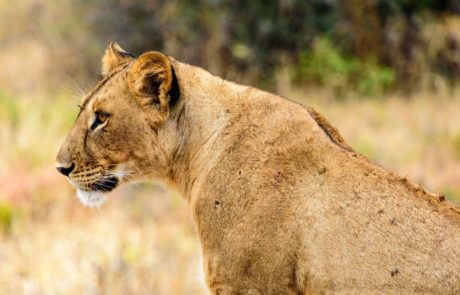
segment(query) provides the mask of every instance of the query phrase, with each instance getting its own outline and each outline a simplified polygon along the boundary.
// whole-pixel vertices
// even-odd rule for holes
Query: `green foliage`
[[[3,122],[4,121],[8,122],[12,125],[13,129],[18,123],[20,118],[19,107],[17,101],[17,97],[6,91],[1,91],[0,89],[0,119],[1,117]]]
[[[82,85],[92,85],[99,71],[100,57],[109,41],[117,41],[126,49],[136,55],[149,50],[159,50],[185,62],[201,66],[226,79],[270,88],[280,68],[292,67],[299,72],[298,83],[320,81],[322,87],[331,87],[338,93],[350,90],[366,95],[381,93],[394,87],[410,91],[424,84],[427,88],[441,77],[452,85],[460,81],[460,65],[457,56],[460,39],[457,35],[460,6],[457,0],[297,0],[279,1],[167,0],[144,1],[140,0],[68,1],[47,0],[43,1],[24,0],[19,8],[5,5],[0,28],[0,40],[5,47],[14,46],[17,36],[40,44],[35,55],[11,49],[19,61],[24,56],[37,56],[39,66],[35,70],[47,78],[36,80],[53,90],[70,78]],[[33,73],[35,67],[27,66],[28,73]],[[323,59],[316,62],[308,60],[319,57]],[[433,43],[433,34],[438,41]]]
[[[368,96],[369,95],[382,94],[393,86],[395,81],[395,75],[394,70],[388,67],[382,66],[372,60],[366,63],[361,62],[358,71],[357,75],[358,79],[356,82],[356,89],[358,93]]]
[[[460,189],[458,188],[447,188],[443,190],[443,191],[448,199],[453,202],[460,205]]]
[[[452,143],[454,150],[460,158],[460,132],[459,134],[455,134],[452,138]]]
[[[330,87],[339,95],[343,94],[350,91],[354,91],[362,95],[375,95],[381,94],[393,85],[395,78],[394,71],[390,68],[380,65],[374,59],[361,60],[355,57],[346,56],[337,49],[328,38],[318,38],[314,43],[312,50],[305,51],[300,54],[299,63],[295,70],[295,79],[297,83],[306,83],[323,86]]]
[[[13,222],[14,217],[13,210],[13,209],[8,203],[4,202],[0,202],[0,226],[4,232],[8,233],[11,229]]]

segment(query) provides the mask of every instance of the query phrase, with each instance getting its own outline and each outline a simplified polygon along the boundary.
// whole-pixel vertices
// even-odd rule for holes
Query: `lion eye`
[[[94,130],[98,127],[105,124],[106,123],[109,116],[107,113],[101,112],[96,112],[96,117],[94,121],[91,126],[91,129]]]

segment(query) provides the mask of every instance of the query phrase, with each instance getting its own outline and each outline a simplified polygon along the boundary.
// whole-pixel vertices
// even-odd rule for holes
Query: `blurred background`
[[[453,202],[460,203],[460,0],[283,0],[279,1],[207,0],[104,0],[20,0],[14,1],[0,0],[0,294],[201,294],[199,275],[199,245],[186,203],[179,194],[158,184],[140,184],[124,187],[112,193],[107,204],[98,209],[87,209],[78,203],[73,187],[54,168],[55,154],[77,115],[79,99],[100,79],[100,59],[109,41],[116,41],[127,50],[137,55],[148,50],[162,51],[182,61],[200,66],[215,74],[237,82],[253,85],[314,107],[329,119],[356,150],[384,166],[420,183],[429,190],[444,193]]]

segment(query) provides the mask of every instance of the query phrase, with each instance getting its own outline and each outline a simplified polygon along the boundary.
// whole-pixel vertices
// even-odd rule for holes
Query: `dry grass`
[[[0,294],[200,294],[198,274],[199,246],[186,203],[178,194],[156,185],[145,185],[125,187],[111,194],[109,202],[100,209],[93,210],[82,207],[73,195],[73,189],[54,169],[54,156],[76,113],[75,101],[59,96],[54,99],[16,97],[0,93]],[[443,191],[453,200],[460,201],[460,96],[455,94],[438,96],[422,95],[410,99],[391,97],[380,100],[350,100],[338,102],[321,93],[307,94],[292,90],[288,96],[314,106],[340,128],[344,136],[356,149],[385,166],[410,177],[434,191]]]

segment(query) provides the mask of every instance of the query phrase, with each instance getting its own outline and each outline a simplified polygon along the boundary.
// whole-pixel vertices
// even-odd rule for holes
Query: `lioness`
[[[89,206],[100,206],[105,194],[129,179],[162,179],[182,193],[190,205],[202,247],[203,265],[207,285],[212,294],[328,294],[429,293],[460,294],[460,210],[439,196],[425,192],[422,188],[381,167],[353,151],[336,130],[316,111],[267,92],[226,81],[199,68],[178,61],[159,52],[147,52],[136,58],[112,42],[102,60],[103,79],[82,99],[80,112],[57,157],[57,169],[70,179],[83,203]]]

